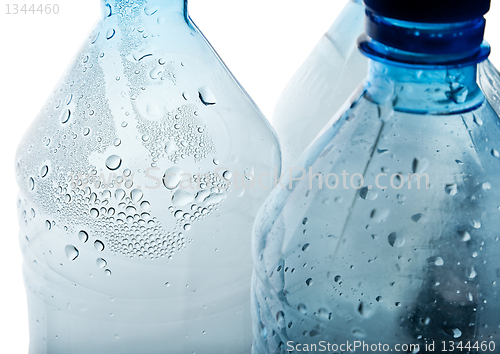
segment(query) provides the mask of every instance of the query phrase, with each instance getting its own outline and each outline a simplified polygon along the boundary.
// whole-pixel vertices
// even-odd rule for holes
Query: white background
[[[61,11],[56,15],[22,14],[6,15],[7,4],[41,4],[40,0],[29,2],[1,0],[0,15],[0,98],[2,123],[0,144],[1,148],[0,196],[2,196],[1,210],[0,273],[0,353],[11,354],[28,353],[28,329],[24,289],[21,272],[21,256],[18,244],[18,229],[15,203],[17,186],[14,177],[14,152],[24,133],[100,15],[99,0],[48,0],[42,4],[58,3]],[[291,77],[341,10],[347,0],[189,0],[189,8],[191,17],[213,45],[232,72],[253,98],[269,119],[272,114],[273,108],[281,92]],[[494,49],[490,59],[500,69],[500,0],[493,0],[486,38]]]

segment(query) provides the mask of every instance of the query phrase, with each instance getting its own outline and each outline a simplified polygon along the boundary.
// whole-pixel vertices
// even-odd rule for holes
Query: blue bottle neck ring
[[[366,35],[360,37],[358,42],[360,50],[368,57],[375,60],[390,63],[394,65],[405,66],[442,67],[458,67],[477,64],[487,59],[490,52],[490,46],[483,41],[486,21],[483,17],[464,22],[439,24],[431,23],[419,23],[397,20],[380,16],[366,9]]]

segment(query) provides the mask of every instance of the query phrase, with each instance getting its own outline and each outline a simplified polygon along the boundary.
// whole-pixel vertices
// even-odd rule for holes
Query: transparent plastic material
[[[283,92],[275,108],[272,123],[280,139],[283,157],[283,171],[285,172],[314,139],[325,125],[341,107],[366,76],[367,70],[367,59],[358,51],[356,43],[357,39],[363,32],[364,7],[361,0],[350,0],[336,20],[320,40],[312,52],[293,77]]]
[[[254,218],[269,191],[262,188],[241,188],[258,175],[267,175],[260,182],[270,184],[274,175],[279,175],[280,156],[277,140],[269,124],[223,64],[200,32],[187,16],[185,0],[116,1],[102,2],[103,16],[21,142],[16,156],[17,178],[20,189],[18,205],[23,266],[29,306],[30,354],[121,353],[249,353],[252,340],[250,309],[251,255],[251,230]]]
[[[350,0],[328,31],[320,40],[310,55],[294,75],[280,97],[275,108],[272,123],[280,139],[283,158],[283,172],[287,171],[318,135],[324,126],[329,123],[341,107],[347,102],[356,98],[350,95],[361,85],[367,74],[368,64],[367,58],[360,53],[356,44],[358,37],[364,33],[364,18],[365,10],[362,0]],[[487,60],[480,64],[479,74],[481,78],[487,68],[493,65]],[[487,86],[491,76],[499,74],[489,70],[489,75],[484,79]],[[490,100],[490,90],[484,90],[486,97]]]
[[[338,115],[301,157],[290,179],[283,182],[284,187],[273,192],[258,216],[254,230],[255,273],[253,283],[254,353],[283,353],[325,348],[326,352],[368,351],[378,353],[396,351],[425,353],[453,351],[460,345],[467,352],[498,351],[500,319],[497,315],[499,310],[500,238],[497,231],[500,226],[500,127],[498,98],[499,74],[488,62],[480,66],[482,90],[489,96],[486,100],[477,82],[477,66],[474,61],[461,67],[396,63],[380,58],[370,61],[368,78],[349,107]]]

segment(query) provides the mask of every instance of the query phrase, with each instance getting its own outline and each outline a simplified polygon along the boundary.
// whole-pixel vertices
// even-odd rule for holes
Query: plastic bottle
[[[318,135],[323,127],[329,122],[346,102],[351,103],[356,97],[351,96],[357,87],[361,85],[366,76],[368,67],[367,58],[360,53],[356,45],[358,37],[364,32],[364,19],[365,9],[362,0],[350,0],[327,32],[320,40],[306,60],[294,75],[284,90],[276,105],[272,122],[280,139],[283,158],[283,172],[287,171]],[[495,82],[500,81],[500,76],[488,59],[479,65],[479,72],[481,86],[487,99],[491,101],[497,91],[485,89],[483,85],[489,85],[491,80]],[[484,71],[488,72],[483,80]]]
[[[302,156],[290,179],[282,182],[285,187],[273,192],[260,212],[254,227],[254,253],[255,267],[253,287],[254,353],[279,353],[320,350],[328,352],[367,351],[378,353],[397,351],[425,353],[464,350],[469,352],[498,351],[499,333],[498,305],[500,264],[499,213],[500,181],[500,128],[498,106],[498,77],[483,71],[482,87],[490,95],[487,101],[477,82],[477,64],[486,60],[490,48],[483,42],[484,14],[489,10],[489,1],[430,1],[365,0],[367,7],[367,35],[359,41],[360,49],[369,59],[369,74],[351,106],[338,114]]]
[[[255,215],[269,191],[259,187],[247,188],[255,176],[267,174],[259,182],[270,184],[279,171],[280,160],[277,140],[268,122],[226,68],[187,14],[185,0],[111,0],[102,2],[102,17],[20,144],[16,157],[17,177],[20,189],[18,205],[23,266],[29,307],[30,354],[167,353],[249,353],[252,341],[250,308],[251,252],[251,230]]]
[[[272,120],[273,127],[275,128],[281,143],[283,159],[283,171],[285,172],[315,138],[323,127],[341,107],[366,76],[367,68],[366,58],[357,50],[356,40],[363,32],[364,7],[361,0],[349,0],[341,13],[329,29],[323,36],[306,60],[294,75],[288,84],[277,102]]]

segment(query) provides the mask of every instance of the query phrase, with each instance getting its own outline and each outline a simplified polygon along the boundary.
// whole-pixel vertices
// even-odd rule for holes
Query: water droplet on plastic
[[[180,190],[176,191],[172,197],[172,202],[174,206],[182,206],[186,205],[190,203],[194,200],[194,196],[188,192],[184,190]]]
[[[115,30],[114,29],[110,29],[107,31],[106,38],[109,40],[113,38],[115,34]]]
[[[445,188],[445,192],[448,194],[452,196],[456,195],[458,192],[458,188],[457,184],[447,184]]]
[[[357,310],[360,316],[365,317],[363,318],[368,318],[372,317],[375,311],[372,306],[369,305],[369,304],[362,301],[361,301],[358,306]]]
[[[405,243],[405,239],[403,235],[397,234],[396,232],[392,232],[394,233],[389,234],[388,239],[389,244],[393,247],[402,247],[404,244]]]
[[[500,157],[500,154],[497,150],[493,149],[491,151],[492,156],[496,157],[496,158]]]
[[[31,176],[29,179],[29,188],[30,190],[34,190],[35,188],[35,182],[33,178]]]
[[[117,189],[115,192],[115,196],[116,200],[121,201],[125,197],[126,193],[123,189]]]
[[[68,259],[73,261],[79,256],[79,252],[77,248],[75,246],[71,245],[67,245],[65,248],[65,252],[66,256]]]
[[[386,208],[379,208],[381,209],[376,209],[372,210],[371,214],[371,218],[375,220],[374,221],[378,222],[382,222],[386,220],[389,216],[390,214],[390,210]]]
[[[471,236],[469,232],[465,231],[461,231],[458,233],[460,237],[463,242],[467,242],[467,241],[471,240]]]
[[[474,122],[479,126],[482,126],[483,125],[483,121],[481,117],[479,116],[475,116],[477,115],[473,114],[474,118]]]
[[[79,230],[78,236],[79,240],[83,243],[86,243],[87,242],[89,237],[86,231],[82,230],[80,232]]]
[[[373,200],[377,199],[378,195],[379,194],[375,191],[366,187],[362,187],[359,193],[359,195],[360,197],[365,200]]]
[[[111,270],[107,269],[105,271],[105,275],[110,276],[112,274]],[[117,335],[114,336],[118,339],[119,339],[119,336]]]
[[[67,110],[63,111],[60,118],[62,123],[64,124],[68,122],[70,118],[71,114],[71,112],[68,108]]]
[[[435,261],[434,262],[435,265],[438,266],[443,266],[444,264],[444,259],[443,261],[442,257],[436,257]]]
[[[215,96],[212,92],[209,87],[205,86],[203,86],[198,89],[199,96],[202,102],[206,105],[213,105],[217,103]]]
[[[108,157],[105,163],[107,168],[110,170],[116,170],[121,166],[122,160],[119,156],[115,155],[112,155]]]
[[[43,179],[44,178],[47,176],[48,172],[49,169],[47,165],[45,165],[41,167],[40,175]]]
[[[99,216],[99,212],[96,208],[92,208],[90,211],[90,215],[94,218],[97,218]]]
[[[467,269],[467,276],[469,280],[470,280],[474,279],[477,275],[477,273],[474,268],[473,266]]]
[[[107,261],[102,258],[98,258],[96,261],[97,266],[100,268],[105,268],[107,265]]]
[[[313,282],[312,278],[308,278],[306,281],[307,286],[311,286],[313,283]]]
[[[116,147],[120,146],[121,144],[121,140],[119,138],[115,138],[113,141],[113,145]]]
[[[94,247],[97,251],[101,252],[103,251],[105,247],[103,243],[103,242],[99,241],[101,240],[96,240],[94,243]]]
[[[429,165],[429,161],[426,159],[422,159],[414,158],[412,166],[412,169],[413,173],[420,174],[424,173],[426,169],[427,169]]]
[[[143,193],[142,191],[138,189],[135,189],[131,191],[130,195],[133,202],[139,202],[143,197]]]
[[[299,304],[297,308],[300,313],[304,315],[308,314],[307,313],[307,309],[306,305],[305,305],[301,303],[302,304]]]
[[[308,243],[304,244],[303,248],[302,246],[302,251],[307,251],[310,245],[311,244]]]
[[[88,136],[90,133],[90,128],[86,127],[83,129],[83,134],[84,136]]]
[[[151,16],[156,13],[159,9],[159,6],[157,5],[147,5],[144,7],[144,11],[147,16]]]
[[[165,171],[165,173],[163,177],[163,183],[166,188],[172,190],[176,188],[182,180],[183,170],[177,167],[171,167]]]

